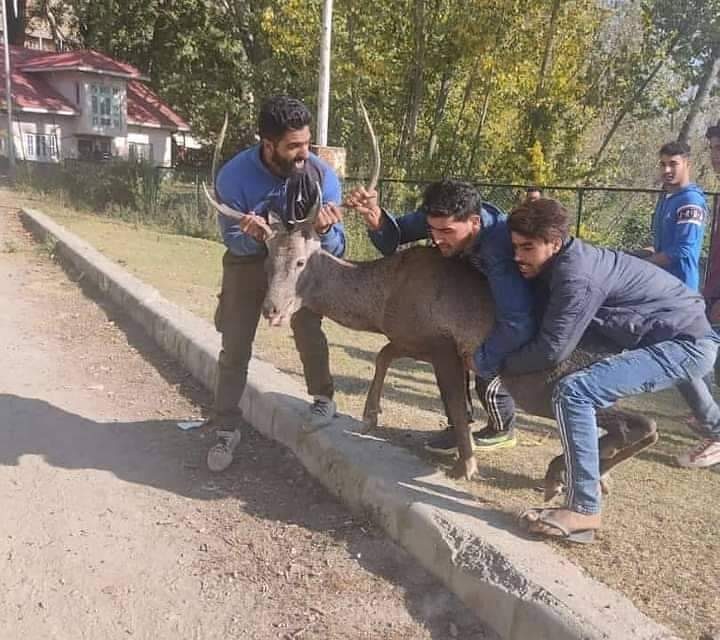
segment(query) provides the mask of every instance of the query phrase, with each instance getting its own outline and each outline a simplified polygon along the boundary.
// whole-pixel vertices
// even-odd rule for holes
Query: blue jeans
[[[673,339],[645,347],[626,351],[598,362],[560,380],[554,389],[553,408],[559,427],[567,470],[567,507],[577,512],[591,514],[600,513],[598,431],[595,410],[610,407],[621,398],[647,392],[657,391],[677,385],[697,418],[703,436],[720,441],[720,410],[703,379],[713,369],[720,340],[714,333],[701,339]]]

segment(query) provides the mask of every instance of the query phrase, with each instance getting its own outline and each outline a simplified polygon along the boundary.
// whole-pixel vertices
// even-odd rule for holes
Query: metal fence
[[[62,189],[63,185],[73,181],[81,197],[87,190],[77,181],[78,175],[88,178],[93,187],[106,181],[118,192],[116,180],[129,180],[125,190],[136,193],[134,218],[164,225],[179,233],[208,237],[218,237],[213,212],[208,209],[201,185],[210,180],[209,168],[158,168],[146,167],[144,171],[127,172],[127,167],[112,168],[112,164],[72,162],[63,165],[46,166],[41,170],[34,168],[28,171],[28,181],[33,187],[43,190]],[[623,249],[634,249],[651,244],[651,219],[661,190],[629,187],[582,186],[575,187],[551,185],[542,187],[544,195],[561,201],[571,215],[575,236],[601,245]],[[408,180],[382,179],[378,183],[379,202],[389,211],[399,214],[416,209],[421,200],[423,190],[430,180]],[[528,184],[475,182],[485,201],[492,203],[508,212],[524,198]],[[346,216],[349,258],[361,260],[373,258],[379,255],[367,238],[364,225],[360,217],[351,213]],[[344,191],[367,182],[362,177],[349,177],[344,180]],[[707,192],[712,211],[718,211],[719,192]],[[707,233],[704,253],[707,257],[714,233]],[[715,215],[712,226],[713,232],[719,221]],[[101,191],[95,198],[102,198],[105,191]],[[107,180],[108,171],[115,182]],[[100,169],[104,176],[95,177]]]

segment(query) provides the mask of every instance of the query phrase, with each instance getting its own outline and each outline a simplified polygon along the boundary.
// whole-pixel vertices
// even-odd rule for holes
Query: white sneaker
[[[223,471],[229,467],[233,460],[233,454],[234,450],[240,442],[241,438],[241,433],[239,429],[232,431],[215,431],[219,441],[208,451],[207,458],[207,465],[210,471],[217,472]]]
[[[716,441],[708,439],[704,439],[695,447],[689,451],[677,457],[677,463],[681,466],[687,468],[706,468],[720,463],[720,441]]]
[[[310,408],[310,416],[309,427],[313,430],[328,426],[333,420],[336,414],[336,405],[333,400],[322,396],[316,396]]]

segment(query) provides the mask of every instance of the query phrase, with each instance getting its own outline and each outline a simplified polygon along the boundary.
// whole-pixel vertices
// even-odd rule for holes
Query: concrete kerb
[[[330,427],[308,434],[303,428],[308,398],[296,382],[267,363],[253,359],[242,406],[246,419],[259,431],[289,447],[313,475],[354,510],[369,514],[384,530],[473,609],[503,640],[672,640],[677,636],[639,612],[627,598],[594,580],[543,543],[519,538],[505,515],[484,508],[439,472],[408,453],[383,441],[358,435],[359,422],[347,416],[340,416]],[[164,299],[156,290],[140,281],[39,211],[24,208],[21,215],[25,225],[39,240],[53,239],[57,258],[72,265],[144,328],[163,349],[178,360],[202,385],[213,389],[220,341],[212,325]]]

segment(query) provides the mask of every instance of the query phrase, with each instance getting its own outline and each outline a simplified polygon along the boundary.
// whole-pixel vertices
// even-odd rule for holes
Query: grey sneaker
[[[336,414],[336,405],[333,400],[322,396],[316,396],[310,408],[310,415],[309,426],[312,431],[329,425],[333,420]]]
[[[210,471],[217,472],[223,471],[229,467],[233,460],[233,454],[234,450],[240,442],[241,438],[241,433],[239,429],[232,431],[216,431],[218,442],[208,451],[207,458],[207,465]]]

